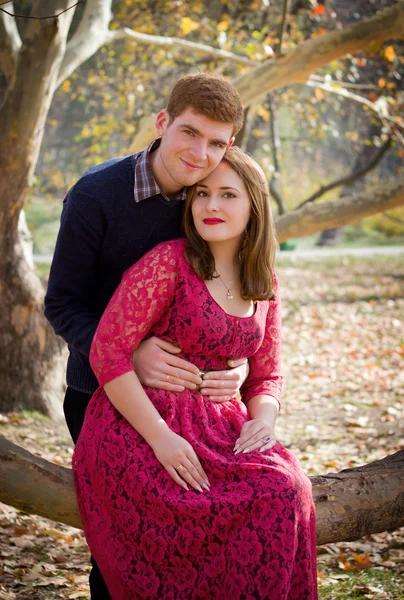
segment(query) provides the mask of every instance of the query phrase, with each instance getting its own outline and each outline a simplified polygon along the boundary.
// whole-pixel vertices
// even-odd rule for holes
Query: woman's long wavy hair
[[[241,291],[242,298],[246,300],[271,300],[274,296],[274,279],[273,272],[277,243],[275,229],[270,203],[269,187],[263,171],[253,158],[237,147],[231,147],[226,153],[222,160],[226,163],[242,178],[247,190],[251,205],[251,215],[239,250]],[[201,278],[208,280],[215,278],[215,267],[214,258],[207,242],[202,239],[195,228],[192,215],[192,203],[196,193],[196,184],[188,189],[183,220],[183,228],[190,245],[186,250],[186,257],[189,263]]]

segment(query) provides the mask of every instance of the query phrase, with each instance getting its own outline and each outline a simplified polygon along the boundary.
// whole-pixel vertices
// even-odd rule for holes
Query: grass
[[[375,599],[398,600],[404,599],[404,592],[400,591],[400,580],[402,584],[402,575],[395,575],[391,573],[379,570],[375,568],[360,572],[355,574],[355,583],[352,582],[352,576],[345,574],[341,574],[341,570],[332,569],[328,569],[327,577],[333,581],[323,586],[320,577],[319,588],[319,598],[322,600],[349,600],[369,598]]]

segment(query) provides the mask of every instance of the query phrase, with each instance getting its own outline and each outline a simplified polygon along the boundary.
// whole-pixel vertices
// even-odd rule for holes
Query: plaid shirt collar
[[[150,153],[158,148],[160,144],[160,138],[153,140],[146,150],[140,152],[134,155],[136,162],[134,168],[134,199],[136,203],[159,194],[166,200],[172,202],[186,199],[186,188],[182,188],[176,195],[175,197],[168,198],[161,190],[154,178],[151,167]]]

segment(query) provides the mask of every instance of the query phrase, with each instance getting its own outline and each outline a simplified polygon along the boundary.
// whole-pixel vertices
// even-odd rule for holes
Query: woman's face
[[[232,241],[241,242],[251,214],[251,204],[246,187],[241,177],[225,162],[221,162],[212,173],[198,183],[192,205],[192,214],[195,227],[202,239],[209,243]]]

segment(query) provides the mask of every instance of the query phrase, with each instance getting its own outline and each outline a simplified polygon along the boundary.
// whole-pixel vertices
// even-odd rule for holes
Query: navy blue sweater
[[[138,155],[108,161],[91,170],[78,181],[65,198],[61,218],[61,224],[50,273],[47,293],[45,299],[45,315],[56,333],[66,341],[70,352],[67,369],[67,385],[77,390],[91,394],[97,389],[98,383],[90,367],[88,358],[92,339],[101,316],[120,281],[125,270],[138,260],[150,249],[160,242],[181,237],[181,223],[183,202],[167,200],[160,194],[136,203],[134,199],[134,165]]]

